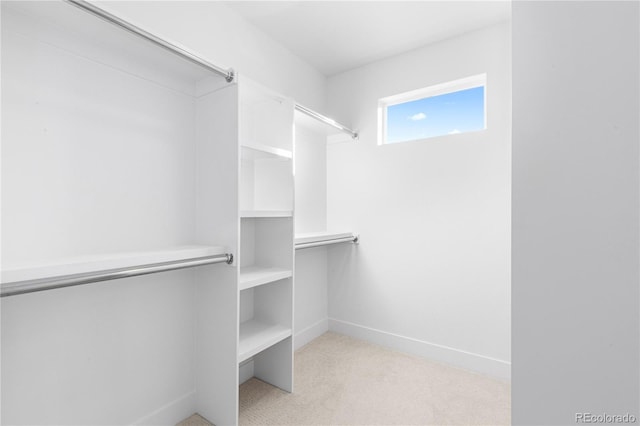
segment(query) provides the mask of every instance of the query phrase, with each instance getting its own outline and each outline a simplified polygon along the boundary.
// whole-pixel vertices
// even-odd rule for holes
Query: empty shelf
[[[2,273],[2,283],[8,283],[80,274],[87,274],[110,270],[185,260],[225,254],[225,248],[213,246],[180,246],[161,250],[138,252],[126,252],[64,258],[53,260],[7,266],[5,263]]]
[[[291,336],[291,328],[280,325],[267,324],[256,320],[251,320],[240,324],[239,340],[238,361],[240,363],[252,357],[262,351]]]
[[[292,277],[292,271],[287,269],[271,267],[266,267],[252,266],[250,267],[241,267],[240,272],[240,281],[239,288],[242,290],[254,287],[287,278]]]
[[[242,210],[239,215],[243,218],[260,218],[281,217],[292,217],[293,213],[291,210]]]
[[[242,148],[241,153],[242,159],[254,160],[263,159],[274,159],[289,160],[293,158],[292,151],[260,144],[242,144]]]

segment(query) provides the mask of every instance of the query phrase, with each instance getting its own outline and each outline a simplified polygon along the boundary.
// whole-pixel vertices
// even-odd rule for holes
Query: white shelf
[[[290,210],[241,210],[239,215],[243,218],[263,218],[284,217],[292,217],[294,213]]]
[[[291,328],[278,325],[267,324],[256,320],[251,320],[240,324],[238,355],[238,364],[252,357],[262,351],[291,336],[292,332]]]
[[[302,244],[342,238],[352,237],[355,235],[351,232],[337,232],[321,231],[323,232],[305,233],[295,234],[295,244]]]
[[[260,144],[242,144],[242,149],[241,153],[242,159],[254,160],[265,159],[272,159],[289,160],[293,158],[292,151]]]
[[[287,269],[271,267],[250,266],[252,267],[240,267],[240,280],[239,286],[240,290],[243,290],[272,282],[291,277],[292,275],[292,271]]]
[[[3,265],[2,274],[2,283],[8,283],[45,278],[96,272],[167,262],[183,260],[218,255],[226,253],[225,248],[216,246],[180,246],[160,250],[139,252],[124,252],[99,255],[83,256],[55,259],[37,262],[12,265]]]

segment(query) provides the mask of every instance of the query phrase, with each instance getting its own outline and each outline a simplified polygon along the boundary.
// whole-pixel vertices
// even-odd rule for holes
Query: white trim
[[[329,330],[329,318],[325,318],[308,327],[295,334],[294,341],[294,350],[298,349],[320,336]]]
[[[478,87],[484,87],[484,126],[483,130],[487,129],[487,74],[484,73],[426,87],[382,98],[378,102],[378,135],[377,139],[378,145],[396,144],[401,142],[390,143],[386,142],[387,112],[387,107],[418,100]],[[423,139],[413,139],[416,140],[425,140]],[[440,135],[444,137],[449,135]],[[400,141],[404,143],[409,141]]]
[[[383,103],[387,106],[391,106],[416,100],[469,89],[486,85],[486,73],[446,82],[419,89],[383,98],[379,102]]]
[[[500,379],[510,381],[511,377],[511,363],[509,362],[441,345],[383,331],[345,321],[329,318],[329,330],[341,334],[364,340],[399,351],[428,358],[433,360]]]
[[[132,423],[132,425],[138,426],[149,425],[174,425],[194,414],[196,410],[196,391],[194,390],[165,405]]]
[[[384,104],[382,98],[378,102],[378,109],[377,114],[378,124],[377,145],[381,146],[386,144],[386,132],[387,112],[386,105]]]

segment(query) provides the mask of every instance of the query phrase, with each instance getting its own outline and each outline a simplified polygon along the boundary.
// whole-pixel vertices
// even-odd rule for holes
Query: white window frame
[[[386,141],[387,127],[387,108],[392,106],[417,100],[484,86],[484,125],[482,130],[486,130],[487,126],[487,86],[486,73],[476,75],[423,88],[391,96],[379,99],[378,104],[378,145],[395,145],[404,142],[415,141],[411,140],[389,143]],[[431,139],[429,138],[422,138],[417,140]],[[444,136],[452,136],[450,135],[441,135]]]

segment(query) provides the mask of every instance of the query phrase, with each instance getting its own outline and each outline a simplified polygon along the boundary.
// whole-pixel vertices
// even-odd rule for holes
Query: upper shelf
[[[289,160],[293,158],[293,153],[289,150],[258,144],[242,144],[242,159],[254,160],[263,159],[274,159]]]
[[[161,250],[138,252],[126,252],[87,256],[82,256],[9,266],[3,264],[2,275],[2,284],[80,274],[87,274],[123,268],[128,268],[168,262],[195,259],[211,256],[222,255],[226,253],[225,248],[216,246],[179,246]]]

